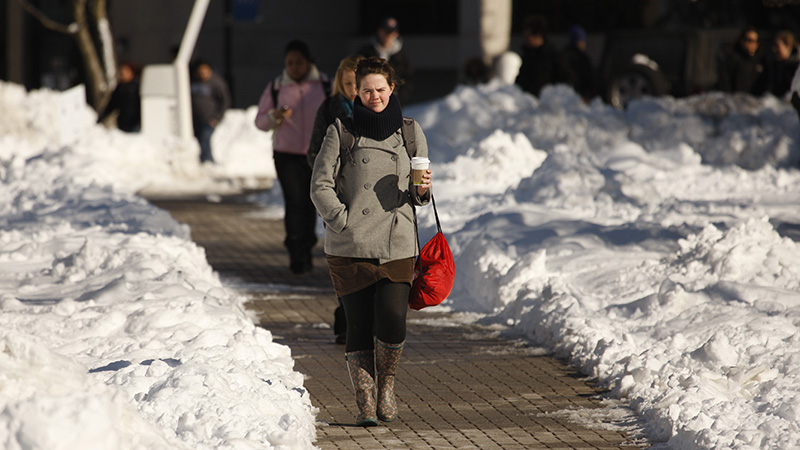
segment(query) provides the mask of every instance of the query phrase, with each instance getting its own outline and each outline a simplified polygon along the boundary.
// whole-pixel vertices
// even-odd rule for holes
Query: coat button
[[[363,215],[368,215],[370,212],[369,208],[365,208],[362,212]]]
[[[366,164],[367,163],[370,161],[369,157],[364,157],[362,160],[362,162]]]
[[[392,155],[391,158],[392,161],[396,161],[398,160],[398,156],[396,155]]]
[[[369,189],[371,188],[371,184],[369,183],[365,183],[364,186],[365,189]]]

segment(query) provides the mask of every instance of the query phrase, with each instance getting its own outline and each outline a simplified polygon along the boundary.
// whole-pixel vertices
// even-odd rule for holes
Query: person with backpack
[[[352,119],[337,120],[329,127],[313,167],[310,196],[326,225],[325,251],[334,287],[344,306],[347,322],[345,356],[359,411],[355,422],[360,426],[376,426],[379,419],[386,422],[394,420],[398,413],[394,390],[395,377],[406,339],[406,317],[418,246],[415,221],[415,205],[427,205],[431,199],[431,171],[427,170],[420,185],[413,185],[410,177],[412,156],[428,157],[427,142],[420,126],[412,119],[404,118],[399,101],[393,92],[399,82],[393,68],[385,59],[371,57],[359,61],[356,70],[357,96],[354,101]]]
[[[311,170],[306,158],[316,113],[330,89],[329,79],[313,64],[307,44],[295,39],[287,44],[284,54],[285,70],[268,84],[259,101],[255,124],[258,129],[265,131],[273,131],[273,154],[277,175],[283,194],[285,205],[285,215],[284,220],[286,235],[284,243],[289,253],[290,270],[298,275],[313,270],[312,250],[316,243],[316,211],[310,197]]]
[[[331,95],[325,99],[317,112],[312,132],[310,145],[308,150],[307,157],[309,164],[312,168],[328,127],[334,123],[335,119],[343,120],[353,116],[353,102],[357,95],[355,72],[358,63],[363,57],[359,55],[351,55],[341,60],[335,75]],[[344,345],[346,337],[346,318],[343,306],[339,297],[339,304],[335,310],[333,331],[336,336],[335,343]]]

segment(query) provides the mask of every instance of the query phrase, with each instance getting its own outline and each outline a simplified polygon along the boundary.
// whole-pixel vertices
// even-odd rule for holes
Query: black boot
[[[289,254],[290,264],[289,266],[292,273],[299,274],[304,273],[307,262],[305,247],[298,239],[286,239],[285,244]]]
[[[313,269],[313,249],[317,242],[316,236],[310,237],[307,242],[305,242],[301,256],[303,263],[303,270],[306,272],[311,272]]]

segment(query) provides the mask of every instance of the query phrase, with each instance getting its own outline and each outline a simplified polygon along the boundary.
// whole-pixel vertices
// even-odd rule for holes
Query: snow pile
[[[683,99],[645,99],[620,112],[596,100],[588,105],[564,85],[547,87],[538,100],[504,84],[459,88],[445,98],[403,111],[418,120],[428,138],[439,216],[457,262],[456,286],[443,306],[486,323],[505,325],[509,334],[547,348],[606,385],[644,420],[651,438],[673,449],[763,449],[800,447],[800,355],[800,252],[793,238],[800,238],[800,128],[795,110],[777,99],[711,94]],[[51,130],[47,107],[68,94],[26,93],[14,86],[0,83],[0,244],[2,328],[0,335],[0,442],[13,448],[125,448],[312,448],[314,411],[287,349],[272,342],[268,331],[255,328],[241,309],[242,298],[221,283],[184,228],[134,194],[225,193],[272,181],[270,136],[252,127],[253,109],[229,111],[216,133],[218,166],[198,166],[196,144],[126,135],[94,125],[92,112],[73,114],[76,127]],[[281,217],[282,196],[275,190],[251,198],[262,204],[268,217]],[[418,208],[422,240],[433,235],[435,226],[431,208]],[[577,410],[572,417],[593,417]]]
[[[506,111],[516,87],[486,87],[456,91],[448,99],[423,107],[417,116],[433,142],[471,148],[462,155],[446,158],[434,167],[440,215],[456,257],[457,281],[447,306],[453,310],[485,313],[484,322],[508,324],[510,334],[526,337],[536,344],[551,349],[612,388],[612,394],[629,402],[645,420],[651,437],[674,449],[719,448],[795,448],[800,446],[799,403],[800,252],[795,242],[777,232],[778,228],[800,229],[800,174],[797,170],[799,127],[794,109],[772,98],[757,99],[714,94],[686,99],[646,99],[621,112],[601,104],[580,105],[571,91],[562,87],[546,88],[539,100],[525,96],[516,102],[517,115]],[[508,173],[506,190],[497,189],[497,173]],[[493,148],[496,163],[472,148]],[[432,214],[425,209],[420,214],[431,233]],[[513,147],[506,144],[510,134],[521,136]],[[458,113],[477,104],[480,114]],[[466,129],[494,131],[459,136]],[[476,171],[464,159],[485,167]],[[544,161],[531,156],[546,151]]]
[[[67,143],[47,126],[54,121],[44,107],[60,97],[44,90],[25,97],[13,84],[0,84],[3,118],[0,133],[0,209],[0,309],[0,446],[7,449],[174,449],[313,448],[314,411],[301,374],[294,371],[289,348],[274,343],[268,331],[255,327],[242,308],[242,297],[222,284],[207,262],[203,250],[190,241],[188,228],[132,193],[160,178],[196,185],[200,182],[183,178],[186,172],[170,171],[164,160],[182,159],[192,146],[160,148],[141,136],[109,132],[95,124],[91,110],[85,110],[73,124],[80,127],[77,140]]]

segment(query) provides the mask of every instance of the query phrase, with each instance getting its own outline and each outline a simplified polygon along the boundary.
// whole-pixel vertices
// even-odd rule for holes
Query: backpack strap
[[[347,120],[344,121],[336,117],[335,122],[336,128],[339,133],[340,147],[340,153],[339,157],[342,164],[349,161],[355,164],[351,153],[355,143],[355,136],[348,125]]]
[[[280,89],[280,81],[281,77],[279,74],[273,81],[271,87],[271,92],[273,103],[273,107],[278,110],[278,92]]]
[[[414,119],[409,117],[403,117],[401,132],[403,137],[404,145],[408,154],[409,158],[413,158],[416,154],[416,139],[414,123]]]
[[[324,93],[324,97],[327,98],[331,96],[331,95],[332,90],[331,81],[326,75],[322,74],[320,79]]]

